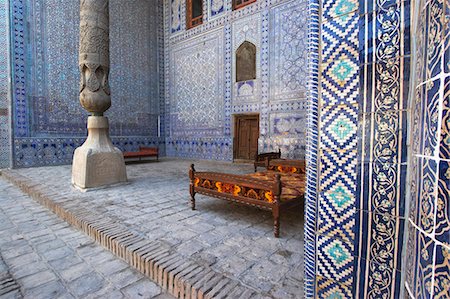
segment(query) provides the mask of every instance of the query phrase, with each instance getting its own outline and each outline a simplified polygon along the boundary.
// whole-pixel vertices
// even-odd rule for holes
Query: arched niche
[[[239,47],[236,51],[236,82],[240,82],[244,81],[255,80],[256,78],[256,51],[257,51],[256,47],[252,42],[244,41]]]

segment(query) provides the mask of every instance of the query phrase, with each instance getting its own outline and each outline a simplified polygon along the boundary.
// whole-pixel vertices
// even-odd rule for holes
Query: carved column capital
[[[109,50],[109,0],[80,0],[80,37],[79,60],[79,66],[81,74],[80,87],[80,102],[84,109],[96,115],[102,115],[111,105],[110,89],[108,80],[109,80],[110,57]]]

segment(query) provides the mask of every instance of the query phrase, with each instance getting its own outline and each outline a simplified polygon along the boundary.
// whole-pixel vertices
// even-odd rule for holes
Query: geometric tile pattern
[[[224,137],[220,138],[197,137],[179,138],[171,138],[169,136],[166,140],[166,151],[167,156],[175,157],[188,158],[194,157],[198,159],[211,159],[229,161],[232,159],[232,153],[231,149],[232,139]]]
[[[172,48],[171,69],[172,67],[170,82],[176,82],[171,89],[171,118],[172,136],[183,136],[183,134],[206,136],[217,135],[223,136],[223,101],[224,97],[223,86],[223,31],[216,31],[196,39],[189,40],[188,42],[179,43]]]
[[[60,2],[52,0],[39,0],[29,1],[11,0],[11,27],[13,48],[11,54],[13,63],[12,67],[14,123],[14,166],[19,167],[46,164],[38,160],[40,156],[38,149],[50,139],[57,148],[65,148],[72,143],[71,138],[80,138],[86,134],[86,113],[79,104],[77,87],[79,79],[77,53],[72,51],[78,47],[78,21],[79,10],[77,5],[62,7]],[[157,136],[164,136],[158,131],[160,114],[161,99],[158,88],[160,78],[157,74],[158,55],[163,47],[159,35],[158,24],[163,25],[156,16],[160,14],[160,7],[136,0],[125,3],[113,1],[110,6],[111,20],[111,65],[112,107],[107,113],[111,121],[111,135],[129,139],[131,144],[138,139],[143,143]],[[45,161],[50,165],[71,163],[73,150],[59,150],[57,155]],[[123,19],[141,18],[143,22],[117,24]],[[63,21],[67,15],[74,15],[69,21]],[[140,39],[135,38],[137,31],[142,35]],[[25,148],[29,155],[22,155]],[[25,20],[29,21],[32,26],[28,26]],[[127,39],[128,43],[120,44]],[[49,146],[46,151],[51,150]]]
[[[353,258],[352,254],[354,249],[352,242],[345,241],[338,238],[318,235],[317,240],[317,244],[318,250],[317,254],[318,266],[318,270],[317,275],[326,278],[330,281],[343,283],[340,285],[344,285],[351,287],[353,279],[353,268],[348,265],[353,262]],[[318,294],[324,294],[323,286],[318,282]]]
[[[359,71],[358,30],[358,23],[359,17],[355,12],[344,15],[337,15],[330,19],[322,22],[321,27],[322,31],[320,42],[322,47],[319,80],[321,87],[321,93],[319,97],[320,124],[319,155],[319,174],[317,206],[316,254],[317,258],[316,296],[320,298],[349,298],[354,280],[355,262],[354,253],[355,247],[356,189],[358,126]],[[326,12],[322,9],[322,18]],[[323,5],[330,4],[324,1]]]
[[[178,23],[178,19],[184,20],[185,5],[184,1],[165,1],[166,20],[165,24],[166,50],[165,67],[170,69],[170,76],[166,76],[166,98],[171,100],[166,102],[166,115],[170,115],[170,119],[166,119],[166,126],[171,128],[166,139],[168,155],[173,156],[199,158],[209,158],[232,161],[232,141],[223,142],[223,136],[229,141],[232,135],[232,114],[260,113],[260,137],[258,145],[260,152],[282,149],[283,156],[293,158],[304,158],[306,123],[301,121],[307,119],[304,109],[306,101],[306,72],[305,37],[307,30],[305,9],[307,1],[285,0],[260,0],[234,12],[231,8],[231,1],[213,0],[204,1],[203,25],[187,30],[183,27],[183,20],[181,26],[172,26]],[[256,80],[235,83],[235,51],[246,40],[257,46],[257,64]],[[177,73],[187,63],[193,64],[186,69],[198,69],[195,73],[184,73],[185,77],[174,80],[173,72],[175,67]],[[210,93],[206,96],[196,97],[189,93],[189,87],[200,88],[207,86],[201,94]],[[221,36],[213,43],[204,42],[205,36]],[[192,106],[193,102],[202,101],[201,109]],[[214,61],[213,65],[205,62],[213,57],[222,58]],[[192,55],[188,61],[181,61],[181,56]],[[272,94],[277,89],[276,102],[272,103]],[[222,150],[213,149],[216,145],[229,147]],[[208,157],[205,153],[218,153]],[[184,47],[186,51],[182,53],[178,50]],[[276,74],[271,66],[276,66]],[[174,60],[178,62],[174,68]],[[180,123],[180,115],[184,119]]]
[[[322,6],[323,4],[322,10],[323,20],[327,20],[335,18],[340,16],[345,15],[356,10],[358,10],[359,4],[357,0],[345,0],[341,1],[327,0],[323,2]],[[362,6],[365,3],[361,3]]]
[[[413,106],[412,154],[411,187],[409,212],[407,220],[408,228],[405,289],[410,298],[450,298],[450,292],[450,186],[449,133],[450,123],[449,119],[450,103],[450,75],[448,66],[449,58],[448,45],[450,30],[448,19],[450,15],[450,2],[438,1],[423,2],[416,12],[417,27],[415,32],[417,60],[414,70],[415,74]]]
[[[157,20],[155,20],[157,24],[157,40],[158,50],[157,69],[158,83],[159,105],[158,109],[159,113],[159,118],[157,121],[157,136],[162,137],[166,136],[166,123],[167,119],[165,111],[166,104],[165,97],[166,90],[165,81],[166,71],[165,66],[165,56],[166,52],[165,45],[165,23],[166,21],[164,16],[165,14],[163,2],[165,0],[157,0]]]
[[[320,276],[318,276],[317,281],[318,279],[318,284],[322,287],[320,295],[322,297],[315,297],[317,298],[336,299],[353,298],[351,287],[346,286],[342,285],[338,285],[333,281]],[[307,298],[311,298],[313,297],[309,297]]]
[[[307,36],[308,32],[307,1],[290,1],[285,4],[276,6],[270,10],[269,21],[268,51],[269,57],[268,63],[267,82],[268,91],[263,84],[264,97],[267,101],[269,113],[267,121],[262,127],[267,135],[264,140],[259,141],[263,143],[263,147],[281,148],[287,158],[304,158],[305,153],[306,111],[307,71]]]
[[[320,172],[321,174],[319,194],[317,222],[317,234],[324,235],[344,240],[348,242],[354,242],[355,236],[355,219],[356,209],[355,205],[356,197],[356,187],[355,183],[356,179],[356,160],[357,158],[356,151],[348,152],[345,156],[336,151],[321,152],[321,167]]]
[[[271,90],[271,100],[294,98],[294,99],[306,91],[307,80],[304,79],[307,72],[307,66],[304,62],[307,57],[307,29],[308,24],[307,11],[306,7],[308,3],[295,1],[288,4],[274,8],[271,15],[271,28],[274,32],[271,35],[272,40],[270,45],[272,52],[278,55],[272,55],[270,68],[271,76],[271,80],[270,84]]]
[[[355,150],[357,141],[357,122],[358,118],[357,111],[358,107],[357,105],[347,106],[328,106],[321,111],[323,112],[322,123],[323,127],[326,128],[323,133],[322,139],[323,147],[329,149],[336,147],[340,150]]]
[[[50,137],[48,138],[15,138],[14,143],[14,151],[15,153],[13,162],[16,168],[54,165],[71,164],[73,159],[73,154],[74,150],[85,142],[85,138],[81,137],[67,138]],[[116,137],[112,136],[111,138],[114,145],[123,151],[137,151],[140,146],[145,146],[158,147],[162,156],[165,156],[165,144],[163,138],[153,137]]]
[[[27,79],[29,89],[28,104],[32,110],[32,134],[64,134],[84,136],[87,112],[79,104],[78,86],[79,76],[78,63],[79,7],[75,5],[62,5],[60,1],[52,0],[33,0],[27,8],[28,14],[33,14],[34,25],[27,28],[27,33],[31,38],[30,44],[26,46],[31,55],[27,60],[26,68],[32,75]],[[141,136],[156,135],[159,106],[157,63],[157,31],[158,25],[157,6],[138,0],[123,2],[111,1],[110,9],[111,19],[110,31],[111,47],[111,70],[110,83],[112,91],[112,106],[106,115],[115,122],[111,124],[111,134],[122,136]],[[121,21],[134,18],[141,19],[141,22],[133,23]],[[134,105],[140,106],[138,110],[127,108]],[[139,38],[133,38],[137,33],[141,34]],[[66,15],[75,16],[68,19]]]
[[[316,281],[317,277],[316,272],[316,228],[317,216],[318,190],[318,168],[319,164],[317,160],[318,155],[319,135],[318,122],[319,124],[319,74],[320,14],[321,6],[319,0],[309,0],[308,7],[309,20],[308,31],[308,69],[309,73],[308,80],[308,94],[307,141],[306,159],[307,163],[306,191],[305,198],[305,291],[306,298],[317,298]]]
[[[11,59],[13,62],[11,73],[14,84],[13,89],[13,104],[12,106],[14,118],[14,135],[17,137],[23,137],[27,136],[29,132],[28,121],[29,109],[26,97],[26,77],[25,79],[26,67],[25,30],[25,23],[26,19],[25,10],[25,0],[18,0],[10,2],[11,17],[10,22],[11,26],[10,30],[13,35],[11,42],[14,46],[11,55]]]
[[[321,36],[316,41],[317,31],[310,32],[310,51],[317,51],[317,41],[321,46],[321,55],[312,62],[310,114],[308,147],[318,154],[307,152],[307,160],[314,166],[308,168],[309,173],[319,172],[317,176],[307,176],[306,218],[313,221],[305,227],[305,256],[316,257],[314,262],[306,262],[305,292],[309,297],[330,298],[398,298],[403,290],[400,284],[402,269],[406,268],[406,278],[415,297],[447,296],[448,260],[446,248],[449,233],[448,182],[450,175],[448,161],[436,161],[437,157],[448,154],[448,116],[445,87],[447,73],[442,74],[441,69],[448,65],[448,46],[442,42],[450,31],[444,25],[444,12],[448,7],[440,1],[419,2],[416,8],[423,8],[423,20],[418,19],[417,52],[420,59],[411,64],[410,27],[410,1],[395,2],[340,0],[320,1]],[[420,82],[416,91],[413,118],[408,122],[410,65],[415,66],[414,73]],[[410,254],[405,266],[402,258],[405,230],[409,230],[407,248],[416,254]],[[420,156],[413,158],[408,167],[407,134],[412,133],[412,150]],[[406,193],[412,195],[409,224],[405,219]],[[311,25],[315,24],[315,8],[319,2],[310,1]],[[412,176],[410,194],[406,186],[407,172]],[[321,85],[320,94],[314,96],[316,82]],[[408,123],[413,123],[413,132],[408,131]],[[315,283],[315,289],[311,290],[311,278]],[[318,129],[316,117],[321,121]]]
[[[270,96],[270,90],[272,86],[270,81],[270,77],[273,70],[270,69],[270,63],[274,58],[272,57],[279,57],[281,54],[271,55],[270,48],[272,43],[271,36],[273,36],[273,27],[270,23],[270,16],[273,9],[265,9],[260,12],[261,20],[261,30],[260,28],[261,36],[261,64],[260,62],[261,70],[261,79],[260,117],[260,137],[267,137],[270,130],[269,118],[272,110],[269,108]],[[299,101],[291,101],[294,102],[301,102]],[[259,142],[263,141],[260,138]],[[257,71],[258,73],[258,66]]]

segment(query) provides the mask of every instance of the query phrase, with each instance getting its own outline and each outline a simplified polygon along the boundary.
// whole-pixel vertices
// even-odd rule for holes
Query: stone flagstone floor
[[[4,179],[0,179],[0,298],[28,298],[32,299],[47,298],[151,298],[166,299],[174,297],[162,293],[161,288],[137,271],[108,251],[97,245],[88,237],[70,226],[65,222],[23,193]]]
[[[8,170],[8,175],[17,175],[25,177],[29,180],[28,184],[37,185],[53,198],[70,202],[72,206],[84,207],[96,214],[104,215],[114,222],[119,223],[135,234],[144,238],[161,242],[187,259],[193,260],[249,287],[263,296],[275,298],[303,298],[303,208],[296,208],[281,216],[281,239],[273,238],[272,213],[197,194],[197,211],[192,211],[189,206],[188,177],[187,172],[191,161],[163,159],[159,162],[127,165],[129,184],[82,193],[72,188],[70,184],[70,166],[47,167],[15,170]],[[252,165],[205,161],[194,161],[197,171],[219,171],[233,173],[246,173],[254,171]]]

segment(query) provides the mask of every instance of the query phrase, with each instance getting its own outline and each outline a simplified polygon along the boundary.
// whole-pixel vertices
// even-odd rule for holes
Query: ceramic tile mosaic
[[[10,110],[9,99],[9,78],[8,74],[9,70],[8,47],[9,49],[8,36],[8,23],[9,19],[8,12],[8,1],[2,0],[0,3],[0,169],[5,168],[10,166],[10,156],[11,152],[10,147],[10,119],[9,114]]]
[[[160,0],[156,6],[141,0],[125,1],[128,9],[118,10],[119,0],[112,1],[112,63],[119,67],[112,71],[113,106],[109,112],[114,143],[123,150],[136,150],[139,145],[159,146],[162,153],[176,157],[233,160],[233,114],[260,113],[259,151],[281,150],[286,158],[307,158],[307,191],[305,203],[305,293],[307,298],[401,298],[409,295],[413,298],[448,298],[450,212],[449,197],[450,118],[449,1],[431,1],[325,0],[261,0],[233,12],[230,0],[204,0],[204,24],[186,31],[186,1]],[[78,15],[77,5],[64,7],[56,0],[10,0],[11,48],[12,65],[14,130],[13,166],[22,167],[70,163],[74,149],[84,141],[86,114],[78,103],[76,87],[78,79],[76,55],[78,32],[77,17],[64,22],[64,14]],[[243,83],[235,83],[235,50],[245,39],[257,45],[257,79]],[[4,80],[8,70],[0,69],[0,124],[8,122],[4,112],[8,107]],[[0,127],[0,165],[5,159],[4,151],[9,128]],[[0,38],[0,60],[7,55],[6,41]],[[0,19],[0,33],[5,30],[5,18]],[[8,2],[0,0],[0,15]],[[140,39],[134,38],[136,32],[145,32]],[[51,10],[57,12],[54,18],[47,18]],[[125,22],[138,17],[142,22]]]
[[[28,167],[52,165],[71,164],[74,150],[83,144],[86,138],[57,138],[49,137],[47,138],[16,138],[14,141],[14,165],[17,167]],[[165,156],[165,144],[164,139],[156,137],[142,138],[144,137],[116,137],[112,136],[111,138],[114,145],[123,151],[137,151],[141,145],[142,146],[159,147],[160,155]]]
[[[406,252],[406,276],[405,289],[410,298],[450,298],[449,280],[450,270],[449,258],[450,254],[450,206],[449,202],[450,178],[448,151],[448,118],[450,91],[449,77],[445,69],[446,57],[445,53],[448,46],[446,36],[449,31],[449,11],[450,3],[438,0],[421,3],[415,6],[416,12],[417,26],[416,30],[417,40],[416,46],[417,58],[414,85],[415,89],[412,108],[413,120],[412,135],[412,171],[410,171],[411,187],[409,213],[407,221],[409,227]]]
[[[41,165],[70,163],[74,147],[66,150],[71,138],[82,138],[86,133],[86,124],[87,114],[79,104],[77,87],[79,79],[78,61],[79,5],[64,5],[59,1],[49,0],[17,1],[11,0],[12,42],[15,46],[12,53],[14,63],[12,67],[13,83],[14,133],[14,151],[13,165],[17,167]],[[160,96],[161,80],[158,71],[158,64],[164,44],[160,38],[162,25],[161,5],[149,4],[142,0],[123,1],[111,1],[110,9],[111,15],[111,60],[112,66],[110,80],[112,91],[112,107],[106,114],[110,119],[110,131],[112,136],[130,136],[131,144],[138,139],[143,143],[165,135],[160,132],[165,127],[160,124],[165,121],[161,104],[165,99]],[[40,160],[41,155],[37,151],[47,138],[54,139],[56,147],[65,149],[50,159]],[[124,22],[138,17],[142,22]],[[30,20],[32,26],[26,26],[25,19]],[[36,142],[33,146],[29,146],[30,139]],[[67,19],[67,15],[75,17]],[[60,138],[67,135],[67,139]],[[26,148],[27,155],[23,155]]]
[[[171,122],[171,135],[174,136],[194,135],[199,136],[223,136],[223,93],[223,30],[215,30],[215,31],[194,39],[180,43],[173,47],[171,51],[171,76],[168,82],[177,82],[170,90],[171,108],[170,112]]]
[[[310,62],[312,67],[311,86],[318,82],[322,87],[319,94],[310,98],[310,120],[308,133],[312,136],[308,145],[316,154],[307,152],[309,168],[306,210],[308,218],[305,237],[312,240],[305,245],[306,254],[315,261],[309,262],[314,268],[306,266],[306,277],[315,278],[315,288],[311,289],[310,279],[306,281],[305,293],[316,297],[348,298],[343,287],[350,284],[351,297],[364,298],[399,298],[404,290],[401,284],[403,264],[402,256],[405,232],[411,230],[406,245],[415,249],[416,227],[405,223],[406,212],[407,176],[408,172],[421,179],[411,181],[411,194],[422,200],[419,214],[413,213],[411,217],[434,231],[436,221],[441,222],[440,235],[445,235],[448,225],[445,195],[436,203],[436,195],[446,189],[446,181],[441,179],[439,185],[437,178],[440,166],[435,159],[412,160],[408,171],[408,107],[410,90],[411,64],[421,79],[438,79],[438,59],[445,56],[438,48],[443,39],[443,8],[439,1],[431,1],[426,11],[428,18],[418,22],[418,44],[423,36],[429,35],[417,52],[424,59],[411,62],[410,1],[363,1],[334,0],[321,2],[317,10],[318,3],[311,1],[312,25],[320,25],[322,35],[315,39],[319,32],[316,27],[310,34],[310,50],[317,51],[317,42],[322,45],[320,56]],[[444,135],[447,129],[438,114],[446,111],[435,104],[442,100],[442,81],[426,82],[416,93],[426,102],[415,102],[417,117],[413,115],[413,128],[422,128],[420,135],[413,132],[414,148],[438,156],[438,143],[445,145],[446,138],[439,134],[439,124]],[[351,256],[341,249],[339,259],[327,258],[326,247],[343,241],[350,242]],[[314,23],[317,14],[322,16],[321,23]],[[336,275],[332,269],[341,269],[342,276]],[[318,241],[323,233],[329,241]],[[410,258],[406,263],[409,267],[415,263]],[[417,211],[418,205],[413,203],[411,210]],[[415,272],[409,271],[407,277],[412,278]],[[349,278],[344,275],[349,271],[353,274]],[[320,118],[319,129],[315,117]],[[440,148],[441,155],[447,150]]]
[[[308,121],[306,158],[307,162],[307,185],[305,199],[305,295],[309,298],[314,298],[316,295],[316,237],[316,229],[318,189],[318,165],[319,121],[319,56],[319,46],[321,42],[320,35],[320,2],[316,0],[310,0],[308,4],[308,11],[310,18],[308,34],[308,68],[309,72],[308,81]]]
[[[391,3],[388,7],[386,3],[374,2],[370,13],[360,16],[360,61],[365,64],[360,77],[364,87],[361,91],[360,106],[363,113],[363,121],[361,134],[359,178],[357,208],[367,212],[358,217],[357,227],[360,231],[357,242],[359,249],[355,252],[361,259],[367,261],[358,265],[361,274],[357,280],[355,293],[366,298],[398,298],[401,292],[400,285],[401,276],[398,271],[402,269],[402,257],[404,228],[405,192],[407,168],[407,160],[406,144],[408,129],[406,120],[408,115],[403,111],[408,101],[409,75],[409,7],[408,2]],[[380,269],[379,264],[387,266]]]
[[[355,252],[356,193],[357,187],[356,183],[358,127],[359,70],[358,31],[359,15],[351,11],[357,8],[357,3],[353,3],[353,9],[348,1],[341,0],[332,2],[323,2],[321,9],[322,19],[320,40],[321,50],[319,64],[319,83],[321,88],[318,100],[319,105],[318,109],[320,122],[319,132],[318,156],[317,209],[315,253],[317,270],[315,288],[315,295],[320,298],[351,298],[353,290],[355,267]],[[307,202],[308,207],[314,204]],[[343,15],[344,7],[347,11]]]
[[[306,1],[260,1],[235,11],[231,11],[231,1],[209,0],[203,3],[208,6],[204,11],[204,23],[187,31],[182,25],[178,26],[179,20],[184,20],[185,3],[177,1],[165,1],[165,9],[169,14],[165,22],[166,26],[165,36],[168,52],[165,58],[165,66],[170,69],[170,76],[166,77],[166,115],[170,117],[165,123],[169,128],[167,139],[168,155],[182,157],[211,158],[221,160],[232,160],[233,114],[260,113],[260,135],[258,146],[260,152],[282,149],[284,157],[303,158],[305,154],[306,115],[303,110],[306,106],[307,48],[306,41],[307,28]],[[257,49],[257,64],[256,79],[244,82],[236,82],[235,65],[235,51],[245,41],[253,43]],[[225,145],[229,147],[210,157],[204,154],[211,151],[211,145]],[[192,86],[200,88],[194,96],[186,90]],[[184,77],[180,77],[180,68],[197,70],[193,72],[185,72]],[[228,138],[231,142],[222,142],[223,137]],[[186,59],[188,52],[192,59]]]
[[[61,1],[49,0],[31,1],[28,10],[34,17],[35,26],[30,26],[28,34],[34,37],[29,47],[33,55],[27,59],[27,67],[35,72],[35,77],[28,84],[28,102],[33,111],[32,134],[85,134],[86,112],[78,103],[78,86],[72,83],[79,81],[78,58],[79,5],[61,5]],[[111,135],[156,136],[159,109],[157,65],[157,29],[156,6],[137,0],[124,2],[111,2],[110,10],[111,16],[110,28],[111,50],[111,67],[110,83],[112,91],[112,106],[106,114],[111,120]],[[136,23],[122,22],[133,17],[144,20]],[[139,106],[139,110],[129,110],[128,106]],[[140,33],[139,40],[133,37]],[[51,14],[51,11],[58,11],[58,14]],[[67,15],[76,16],[68,19]]]
[[[222,0],[208,0],[208,18],[209,20],[214,17],[220,16],[221,14],[225,12],[226,8],[226,2],[228,1]]]

